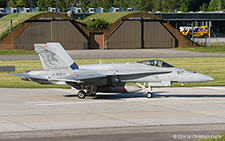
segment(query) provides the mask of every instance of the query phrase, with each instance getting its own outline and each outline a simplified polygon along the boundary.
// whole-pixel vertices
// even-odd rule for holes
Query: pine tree
[[[179,10],[184,12],[188,12],[189,10],[190,0],[181,0],[181,4]]]
[[[161,0],[153,0],[154,6],[153,11],[156,11],[154,12],[158,11],[162,11],[162,4]]]
[[[123,0],[120,0],[119,3],[119,7],[122,8],[127,9],[128,7],[127,3]]]
[[[119,0],[114,0],[113,7],[120,7],[119,4]]]
[[[181,4],[181,0],[162,0],[162,11],[167,12],[171,10],[174,11],[174,10],[178,10],[180,8]]]
[[[29,1],[27,0],[16,0],[15,3],[17,8],[28,7],[30,7]]]
[[[81,5],[81,7],[85,10],[83,11],[87,11],[88,7],[88,0],[82,0]]]
[[[199,10],[202,11],[207,11],[207,9],[208,5],[205,3],[203,3],[202,6],[199,7]]]
[[[97,6],[96,2],[95,1],[91,1],[89,5],[89,7],[94,8],[98,7]]]
[[[45,11],[46,9],[44,0],[38,0],[37,4],[38,6],[38,10],[41,11]]]
[[[4,8],[5,7],[7,6],[7,2],[9,1],[5,0],[0,0],[0,7]]]
[[[61,13],[62,12],[66,12],[67,11],[66,4],[64,0],[59,0],[58,3],[58,7]]]
[[[112,2],[114,1],[108,0],[103,0],[102,5],[102,6],[104,9],[104,11],[109,11],[107,10],[113,6],[113,4]]]
[[[10,7],[15,7],[14,1],[13,0],[9,0],[7,4],[8,9]]]
[[[147,10],[146,9],[146,1],[144,0],[140,0],[139,7],[138,5],[138,10],[143,11]]]
[[[210,11],[217,11],[225,8],[225,0],[211,0],[209,4],[209,6],[207,10]]]

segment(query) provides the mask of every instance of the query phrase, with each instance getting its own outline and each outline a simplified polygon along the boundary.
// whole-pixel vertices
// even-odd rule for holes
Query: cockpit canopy
[[[152,66],[161,67],[175,67],[163,61],[159,60],[146,60],[144,61],[140,61],[136,63],[139,63],[144,64]]]

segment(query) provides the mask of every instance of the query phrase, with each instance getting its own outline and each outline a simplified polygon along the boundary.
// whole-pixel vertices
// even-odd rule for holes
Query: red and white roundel
[[[49,46],[45,45],[44,44],[44,48],[47,48]]]

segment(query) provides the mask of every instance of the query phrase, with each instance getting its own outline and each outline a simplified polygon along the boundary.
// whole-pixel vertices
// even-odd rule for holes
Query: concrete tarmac
[[[67,51],[72,58],[75,59],[85,59],[104,58],[169,58],[173,57],[177,58],[184,57],[225,57],[225,54],[223,53],[206,53],[194,52],[184,51],[180,51],[173,49],[122,49],[120,50],[67,50]],[[11,60],[39,60],[39,59],[38,55],[0,55],[0,60],[4,61]]]
[[[18,89],[0,88],[0,140],[76,140],[164,140],[192,140],[200,138],[211,137],[219,138],[221,133],[225,133],[225,87],[187,87],[175,88],[171,87],[169,88],[157,88],[153,89],[155,96],[151,99],[147,99],[143,93],[121,94],[105,94],[101,93],[94,97],[88,97],[85,99],[78,99],[74,91],[67,89]]]

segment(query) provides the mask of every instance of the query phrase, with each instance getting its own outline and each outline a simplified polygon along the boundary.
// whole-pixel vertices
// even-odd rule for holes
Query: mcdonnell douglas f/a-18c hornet
[[[150,98],[153,96],[151,86],[170,86],[173,82],[182,83],[205,82],[215,80],[207,75],[187,70],[181,68],[177,68],[167,63],[160,60],[151,60],[141,61],[134,63],[122,63],[102,64],[100,61],[100,64],[82,65],[78,66],[67,53],[61,45],[60,43],[49,43],[45,44],[34,44],[35,50],[39,56],[44,70],[32,70],[24,72],[20,74],[16,74],[10,73],[11,75],[20,76],[24,80],[36,82],[42,84],[50,84],[69,85],[78,90],[77,94],[80,99],[84,98],[88,95],[94,95],[98,92],[117,93],[124,93],[140,91],[140,90],[145,89],[145,93],[148,98]],[[141,88],[134,86],[128,85],[124,85],[127,83],[134,83],[138,84]],[[144,88],[146,83],[148,83],[148,88]],[[139,83],[145,83],[142,85]]]

